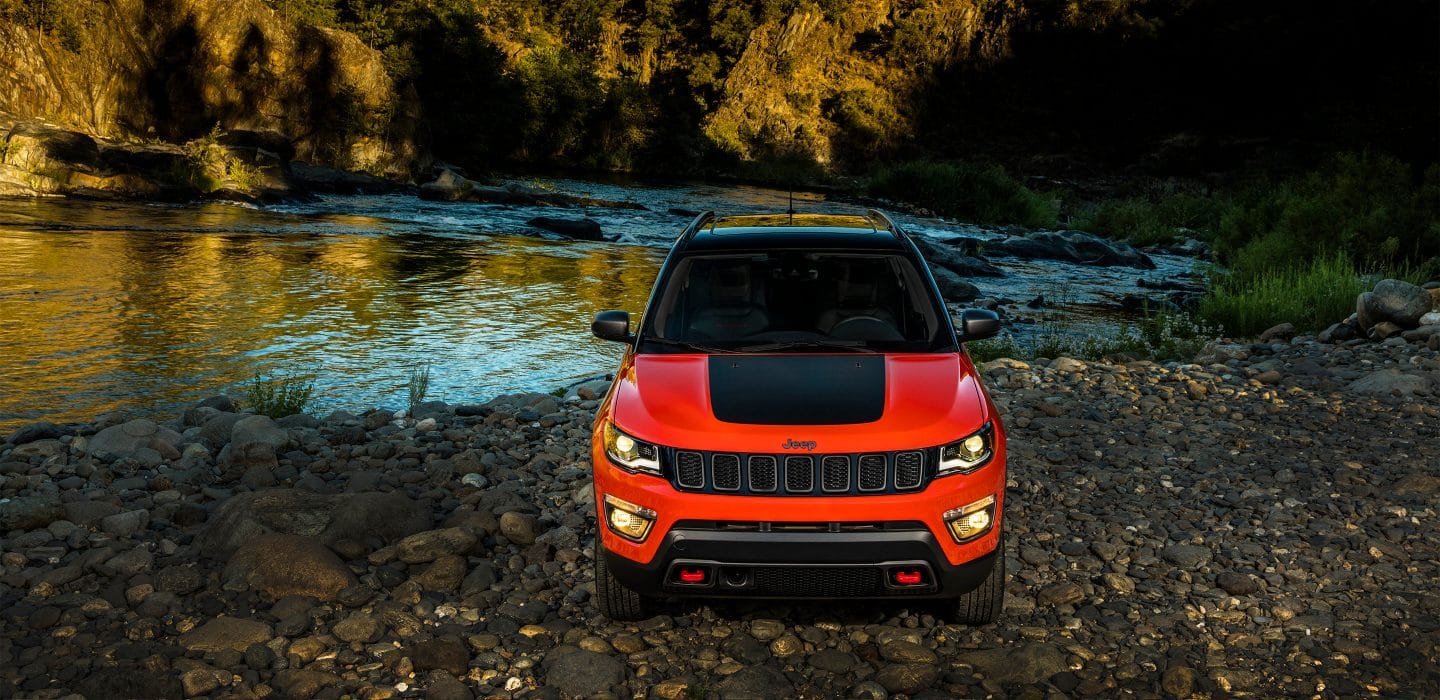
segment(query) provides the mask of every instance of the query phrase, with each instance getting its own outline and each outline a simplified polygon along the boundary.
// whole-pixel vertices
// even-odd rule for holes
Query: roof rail
[[[693,219],[691,223],[687,225],[680,235],[679,240],[683,241],[689,239],[707,223],[715,219],[716,216],[714,211],[706,211],[701,213]]]
[[[888,229],[898,238],[904,239],[908,237],[908,233],[901,228],[895,221],[882,211],[875,209],[871,209],[867,211],[867,217],[873,219],[877,219],[885,224]]]

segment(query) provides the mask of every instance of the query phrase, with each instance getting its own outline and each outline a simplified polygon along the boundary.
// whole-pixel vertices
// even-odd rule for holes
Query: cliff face
[[[222,130],[259,132],[289,142],[297,159],[407,178],[421,154],[414,140],[419,118],[415,97],[399,89],[383,67],[380,54],[348,33],[287,22],[259,0],[60,0],[46,5],[49,15],[0,19],[0,111],[112,139],[184,141],[203,136],[218,124]]]

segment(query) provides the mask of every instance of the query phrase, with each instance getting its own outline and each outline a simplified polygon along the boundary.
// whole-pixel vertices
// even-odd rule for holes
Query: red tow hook
[[[680,567],[678,574],[679,581],[683,583],[705,583],[707,579],[707,570],[702,568]]]

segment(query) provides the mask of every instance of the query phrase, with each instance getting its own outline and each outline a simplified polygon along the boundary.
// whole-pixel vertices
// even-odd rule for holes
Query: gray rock
[[[150,420],[136,419],[103,429],[89,440],[87,448],[90,454],[99,460],[110,461],[133,456],[135,452],[143,448],[150,448],[162,453],[175,453],[178,457],[178,452],[175,448],[182,438],[178,433],[159,426]]]
[[[272,449],[277,450],[285,445],[289,440],[288,431],[280,427],[269,416],[259,415],[246,416],[232,425],[231,440],[232,446],[244,445],[258,443],[269,445]]]
[[[514,511],[510,511],[501,515],[499,520],[500,530],[505,537],[516,544],[527,545],[534,543],[537,536],[535,531],[537,520],[534,516]]]
[[[980,293],[978,287],[966,281],[954,272],[946,268],[938,267],[932,267],[931,272],[945,301],[952,303],[959,303],[971,301],[979,297]]]
[[[466,554],[478,541],[475,535],[461,528],[448,528],[417,533],[406,537],[395,545],[397,558],[408,564],[428,563],[446,555]]]
[[[0,499],[0,534],[12,530],[28,530],[46,527],[65,516],[63,508],[58,496],[47,495],[43,496],[31,496]]]
[[[418,642],[409,647],[407,651],[417,671],[443,670],[455,676],[463,676],[468,672],[470,657],[466,644],[456,638],[450,637]]]
[[[888,693],[901,693],[912,695],[924,690],[934,684],[939,677],[940,669],[932,664],[889,664],[881,668],[874,678]]]
[[[413,500],[400,493],[365,493],[328,496],[287,488],[240,494],[226,500],[210,518],[195,541],[196,549],[204,556],[226,559],[245,543],[263,534],[274,532],[312,537],[328,545],[344,540],[389,543],[430,525],[430,507],[426,502]]]
[[[859,661],[853,654],[835,649],[820,649],[811,655],[807,661],[809,665],[817,669],[836,674],[845,674],[859,665]]]
[[[795,688],[783,672],[769,665],[754,665],[742,669],[724,678],[717,686],[718,697],[722,699],[735,698],[795,698]]]
[[[947,270],[961,277],[999,277],[1004,275],[1002,271],[987,261],[972,255],[948,243],[935,241],[923,236],[912,236],[912,239],[920,249],[932,272],[938,268]]]
[[[1297,330],[1294,324],[1286,322],[1272,327],[1259,334],[1258,341],[1262,343],[1281,342],[1287,342],[1296,336]]]
[[[573,647],[563,646],[555,649],[546,657],[545,684],[557,690],[565,697],[589,697],[608,691],[614,686],[623,682],[626,674],[624,663],[615,657]]]
[[[150,513],[146,510],[140,509],[120,513],[103,518],[100,522],[100,528],[105,532],[119,538],[125,538],[133,536],[145,528],[150,523]]]
[[[975,668],[986,679],[1002,684],[1026,684],[1040,682],[1068,669],[1065,652],[1059,648],[1048,644],[1034,643],[1013,649],[1001,648],[983,650],[961,654],[958,660]]]
[[[474,700],[474,695],[466,685],[448,672],[437,670],[426,675],[427,687],[425,694],[425,700]]]
[[[1429,293],[1420,287],[1400,280],[1386,279],[1377,283],[1373,291],[1361,295],[1357,303],[1357,314],[1371,325],[1386,321],[1392,322],[1403,328],[1415,328],[1422,316],[1431,310],[1431,301]]]
[[[1258,582],[1252,577],[1242,573],[1226,571],[1220,573],[1217,577],[1217,585],[1231,595],[1247,595],[1257,592],[1260,588]]]
[[[272,636],[272,629],[270,625],[260,621],[233,617],[218,617],[180,636],[180,646],[192,651],[211,652],[232,651],[242,653],[252,644],[268,642]]]
[[[1185,544],[1174,544],[1162,550],[1161,555],[1165,560],[1185,570],[1194,571],[1206,565],[1211,561],[1213,554],[1209,548],[1201,546]]]
[[[536,217],[526,221],[527,225],[562,235],[575,240],[598,241],[605,240],[600,224],[592,219],[587,218],[579,219],[565,219],[553,217]]]
[[[933,651],[919,644],[909,641],[897,639],[892,639],[881,644],[880,650],[881,656],[887,660],[901,664],[935,664],[938,658]]]
[[[1390,368],[1373,372],[1350,383],[1346,388],[1348,393],[1387,396],[1395,395],[1406,396],[1428,393],[1432,386],[1432,381],[1428,376],[1404,372],[1398,369]]]
[[[226,565],[223,576],[227,588],[235,590],[251,589],[261,591],[276,599],[292,596],[307,596],[322,601],[333,601],[340,591],[359,582],[349,568],[330,550],[314,539],[288,534],[266,534],[255,538],[238,549]]]
[[[247,415],[239,413],[227,412],[215,416],[204,423],[201,429],[200,436],[213,448],[217,450],[229,444],[235,425]]]
[[[72,434],[71,429],[49,422],[37,422],[17,428],[8,437],[5,441],[16,446],[42,440],[55,439]]]
[[[334,625],[333,632],[336,637],[346,642],[371,643],[378,641],[384,632],[384,624],[371,614],[362,612],[354,612]]]

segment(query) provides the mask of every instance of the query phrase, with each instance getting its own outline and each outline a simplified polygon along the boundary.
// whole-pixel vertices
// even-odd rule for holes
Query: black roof
[[[886,250],[904,250],[903,232],[877,211],[864,215],[818,214],[772,214],[714,217],[701,216],[687,231],[679,245],[688,251],[750,250],[768,248],[798,248]]]

